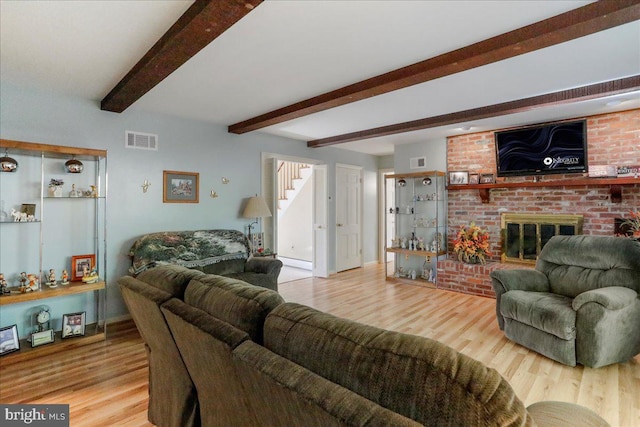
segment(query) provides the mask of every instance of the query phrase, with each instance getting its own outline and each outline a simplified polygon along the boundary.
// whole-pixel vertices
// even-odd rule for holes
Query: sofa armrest
[[[575,297],[572,303],[572,308],[577,312],[583,305],[591,302],[599,304],[609,310],[618,310],[626,307],[633,303],[638,296],[637,292],[630,288],[615,286],[617,287],[608,287],[590,290],[582,293]]]
[[[495,270],[490,273],[493,288],[496,295],[496,315],[500,330],[504,330],[504,320],[500,310],[501,298],[503,294],[511,290],[519,290],[539,292],[548,292],[550,288],[547,276],[542,273],[533,269],[517,269],[513,270]]]
[[[283,264],[281,260],[272,258],[262,257],[253,257],[248,259],[245,265],[245,272],[259,273],[273,275],[278,276]]]

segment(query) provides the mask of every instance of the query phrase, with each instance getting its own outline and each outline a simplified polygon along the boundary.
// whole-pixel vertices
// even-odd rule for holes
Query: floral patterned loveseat
[[[212,230],[178,231],[156,232],[140,236],[133,244],[129,252],[132,262],[129,272],[134,277],[142,272],[159,265],[173,264],[202,271],[208,274],[215,274],[241,280],[248,283],[277,291],[277,280],[283,263],[277,259],[262,257],[257,258],[251,256],[251,248],[247,237],[241,232],[237,230],[216,229]]]

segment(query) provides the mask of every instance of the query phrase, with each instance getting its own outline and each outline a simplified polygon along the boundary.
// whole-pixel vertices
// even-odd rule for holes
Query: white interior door
[[[320,277],[328,277],[327,248],[327,171],[326,165],[314,165],[313,170],[314,204],[313,209],[313,263],[312,261],[313,276]]]
[[[362,266],[361,236],[362,232],[362,198],[361,181],[362,171],[360,167],[344,165],[336,165],[336,268],[338,272]]]

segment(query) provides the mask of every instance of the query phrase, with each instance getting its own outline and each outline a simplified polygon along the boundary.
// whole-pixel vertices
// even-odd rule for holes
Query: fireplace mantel
[[[591,186],[604,185],[609,187],[610,194],[612,203],[621,203],[622,199],[622,195],[621,186],[640,184],[640,178],[629,177],[627,178],[585,178],[558,180],[550,180],[510,182],[503,182],[486,184],[448,185],[447,191],[456,191],[474,189],[478,190],[482,203],[490,203],[490,190],[500,188],[520,188],[543,187],[562,187]]]

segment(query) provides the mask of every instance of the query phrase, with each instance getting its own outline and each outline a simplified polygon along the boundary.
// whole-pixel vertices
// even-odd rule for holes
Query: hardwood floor
[[[380,264],[338,274],[330,279],[311,278],[280,284],[280,292],[287,301],[299,302],[336,315],[379,327],[436,339],[498,370],[509,382],[525,405],[544,400],[557,400],[577,403],[591,408],[602,416],[613,426],[640,427],[640,355],[628,362],[598,369],[564,366],[507,340],[498,328],[495,318],[495,300],[408,285],[397,285],[384,281],[384,269]],[[12,364],[0,363],[0,403],[70,403],[71,426],[150,426],[146,419],[147,393],[147,370],[145,349],[134,327],[126,323],[109,328],[107,341],[67,351],[47,358]]]

